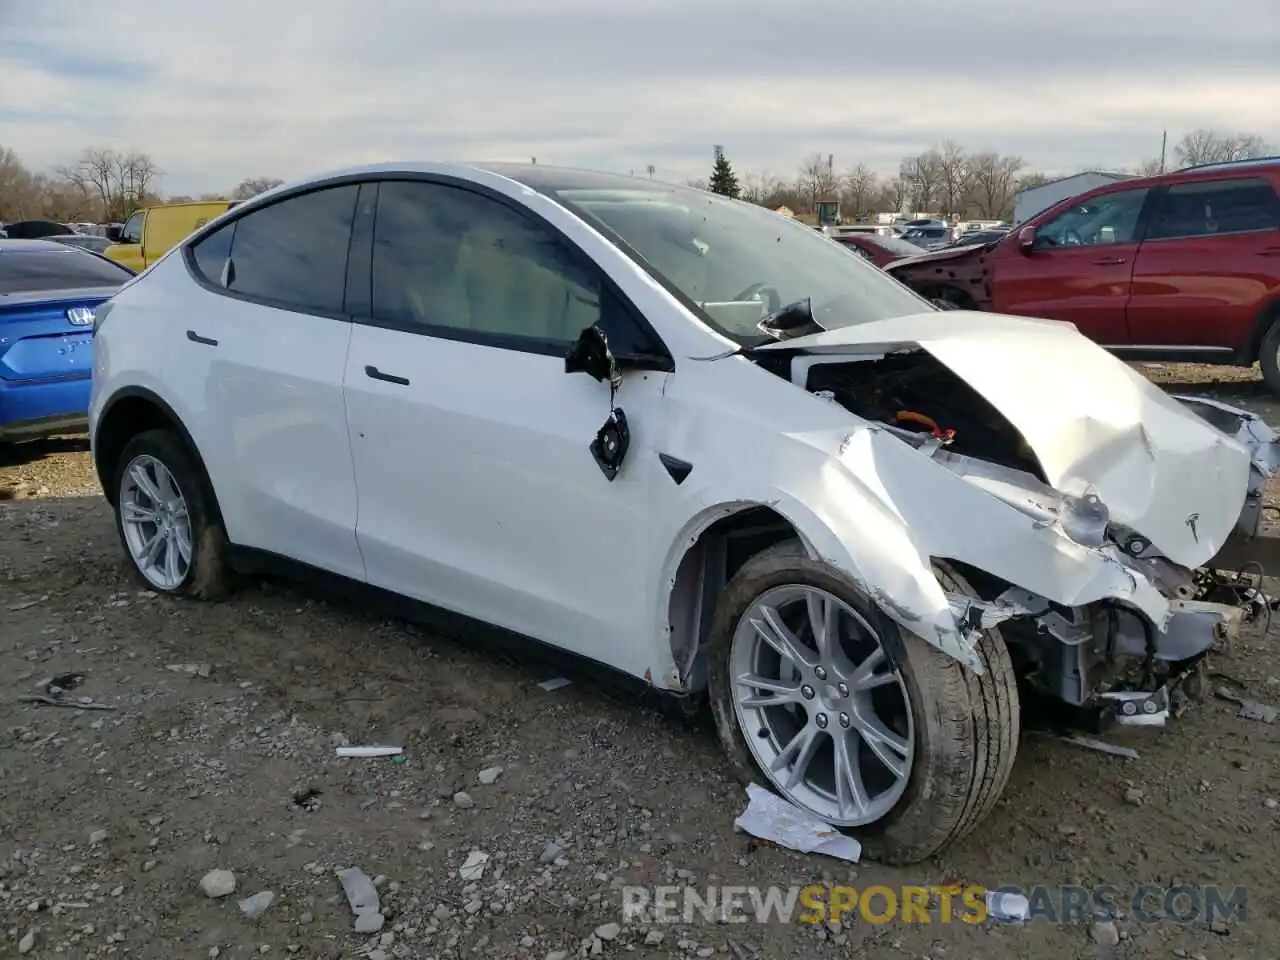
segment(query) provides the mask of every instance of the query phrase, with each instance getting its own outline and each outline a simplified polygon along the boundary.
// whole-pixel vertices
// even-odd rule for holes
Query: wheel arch
[[[1259,311],[1252,328],[1248,342],[1244,346],[1245,356],[1241,359],[1250,364],[1259,361],[1262,342],[1273,323],[1280,322],[1280,293],[1275,293],[1267,303]]]
[[[885,573],[902,557],[888,555],[871,561],[856,524],[840,530],[799,502],[780,499],[726,501],[703,509],[685,525],[671,546],[662,569],[660,607],[675,673],[671,680],[681,690],[698,691],[706,686],[706,671],[700,655],[708,639],[717,602],[728,582],[747,560],[784,539],[799,539],[809,557],[830,564],[868,594],[891,619],[970,668],[983,669],[970,645],[965,643],[928,558],[919,558],[918,569],[903,567],[893,569],[893,576],[867,578],[858,557],[867,560],[866,570]],[[941,615],[953,632],[947,636],[938,624]],[[883,585],[894,581],[903,591],[890,593]],[[911,596],[910,604],[899,600]]]
[[[107,500],[114,508],[117,495],[114,480],[119,464],[119,458],[130,439],[147,430],[158,429],[171,429],[178,433],[212,491],[214,487],[198,448],[182,420],[168,403],[154,392],[144,387],[124,387],[110,397],[97,421],[92,439],[94,467]],[[221,515],[215,492],[213,506],[221,522]]]

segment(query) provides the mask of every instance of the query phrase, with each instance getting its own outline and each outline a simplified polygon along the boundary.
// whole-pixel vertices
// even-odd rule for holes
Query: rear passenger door
[[[1280,200],[1268,179],[1239,176],[1228,178],[1204,179],[1170,185],[1162,195],[1137,258],[1128,321],[1135,344],[1181,348],[1201,348],[1207,362],[1225,358],[1246,343],[1264,307],[1280,290]]]
[[[188,313],[172,320],[182,372],[185,409],[199,412],[190,428],[208,466],[231,540],[355,578],[364,578],[364,565],[355,541],[356,497],[342,386],[352,327],[345,308],[347,260],[359,188],[352,183],[289,196],[233,220],[183,252],[194,279]]]

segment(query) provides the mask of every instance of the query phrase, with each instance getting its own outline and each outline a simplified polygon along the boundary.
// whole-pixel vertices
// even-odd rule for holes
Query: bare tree
[[[797,187],[804,201],[810,205],[809,213],[816,210],[817,201],[831,199],[838,193],[838,184],[834,175],[830,156],[814,153],[805,158],[801,165]]]
[[[27,169],[12,149],[0,146],[0,222],[29,218],[34,212],[33,208],[37,201],[32,174]]]
[[[1138,176],[1143,177],[1156,176],[1163,172],[1164,162],[1159,158],[1150,158],[1145,160],[1132,170]]]
[[[778,198],[786,192],[788,188],[781,178],[767,172],[759,173],[747,172],[740,177],[742,191],[741,198],[750,202],[775,208],[785,201]]]
[[[915,210],[921,212],[930,211],[939,197],[939,190],[942,180],[941,165],[943,160],[937,150],[929,150],[916,156],[904,158],[900,166],[900,176],[910,184],[911,190],[910,198]]]
[[[277,178],[263,177],[247,178],[240,183],[233,192],[232,199],[239,200],[246,200],[283,184],[283,180]]]
[[[1184,167],[1249,159],[1266,156],[1269,148],[1261,136],[1245,133],[1223,134],[1211,129],[1201,128],[1184,135],[1175,147],[1174,152],[1180,164]]]
[[[95,198],[99,202],[105,217],[110,220],[121,220],[128,216],[134,208],[156,197],[155,188],[161,172],[148,155],[140,152],[119,153],[110,149],[89,148],[84,151],[75,164],[58,168],[58,176],[87,195]]]
[[[709,184],[706,179],[695,179],[686,180],[686,185],[695,189],[702,190],[709,190]]]
[[[843,177],[843,193],[850,212],[853,217],[860,219],[872,213],[879,190],[879,182],[876,173],[862,162],[847,170]]]
[[[911,181],[900,173],[886,182],[883,188],[880,200],[880,205],[887,206],[897,213],[906,212],[906,206],[911,196],[912,186]]]
[[[955,216],[963,205],[966,192],[969,172],[969,159],[963,148],[949,139],[944,141],[938,155],[938,166],[940,199],[943,205],[943,215],[949,218]]]
[[[1013,199],[1017,189],[1017,175],[1024,165],[1024,160],[1015,156],[1001,156],[994,152],[984,152],[972,157],[970,179],[970,201],[978,210],[983,219],[1005,219],[1012,214]]]

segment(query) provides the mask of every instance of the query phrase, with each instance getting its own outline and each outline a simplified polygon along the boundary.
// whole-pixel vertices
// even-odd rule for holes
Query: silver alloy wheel
[[[190,567],[192,555],[191,523],[185,498],[168,468],[156,458],[146,454],[135,457],[128,465],[122,476],[118,502],[122,531],[133,562],[146,580],[159,590],[173,590],[183,582]]]
[[[837,826],[862,826],[882,819],[901,798],[909,781],[914,753],[914,728],[907,686],[886,656],[879,636],[863,616],[835,595],[816,587],[796,584],[772,588],[759,596],[738,622],[730,649],[730,673],[736,717],[755,760],[781,794]]]

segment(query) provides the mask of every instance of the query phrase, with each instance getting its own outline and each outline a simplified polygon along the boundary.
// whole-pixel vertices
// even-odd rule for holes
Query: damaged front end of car
[[[1257,573],[1223,571],[1217,558],[1229,542],[1250,541],[1258,534],[1263,483],[1280,467],[1280,440],[1261,420],[1244,411],[1198,397],[1170,398],[1069,329],[1056,325],[1006,325],[998,315],[985,316],[991,334],[949,332],[928,318],[905,318],[876,330],[839,330],[768,345],[755,354],[756,362],[866,422],[847,466],[905,526],[921,554],[960,568],[977,595],[946,595],[958,634],[974,647],[984,630],[999,629],[1025,690],[1042,695],[1050,723],[1099,730],[1110,724],[1161,725],[1201,680],[1203,659],[1218,644],[1230,641],[1244,623],[1271,612]],[[946,651],[949,647],[900,616],[901,622]],[[975,493],[1013,509],[998,514]]]

